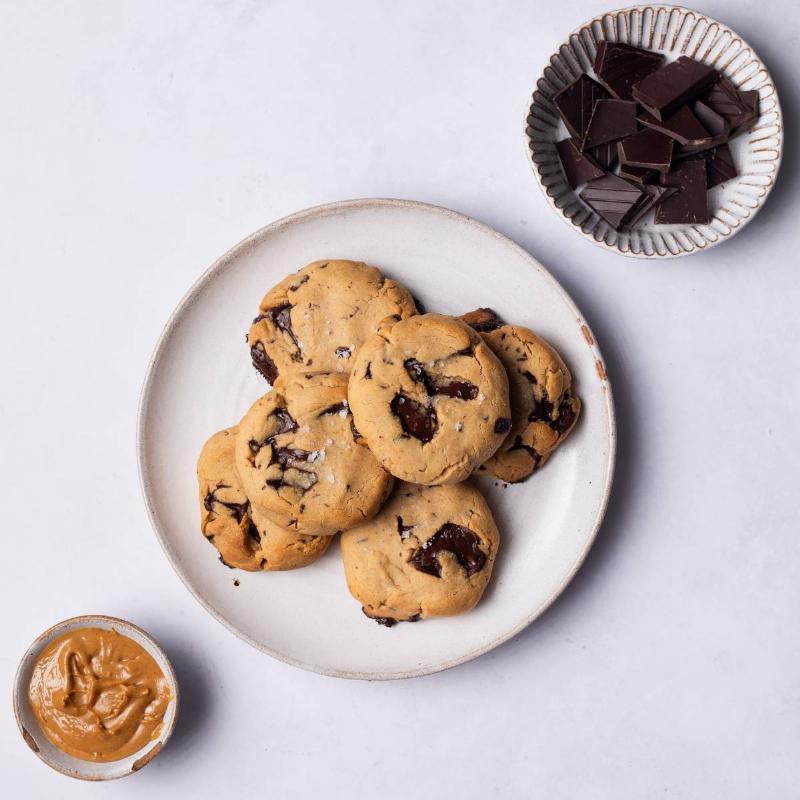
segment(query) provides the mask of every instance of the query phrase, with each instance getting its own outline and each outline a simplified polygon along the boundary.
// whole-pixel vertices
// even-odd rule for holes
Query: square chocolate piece
[[[568,184],[573,188],[602,176],[606,173],[589,154],[581,152],[574,139],[570,138],[556,143],[556,147]]]
[[[716,69],[686,56],[681,56],[675,61],[657,70],[635,84],[632,90],[633,97],[651,114],[658,120],[663,120],[673,114],[683,105],[701,95],[718,80],[719,74]]]
[[[587,131],[596,100],[610,97],[608,92],[586,74],[582,74],[578,79],[554,95],[552,100],[571,136],[577,140],[582,141]]]
[[[629,214],[625,224],[625,228],[633,228],[637,223],[641,221],[646,214],[661,203],[665,199],[676,192],[674,188],[651,185],[644,185],[643,188],[644,193],[640,199]]]
[[[673,145],[673,140],[659,131],[646,128],[633,135],[622,140],[617,143],[619,162],[624,167],[636,167],[664,173],[669,171],[672,157]]]
[[[711,133],[704,127],[688,106],[683,106],[676,113],[661,122],[646,112],[639,115],[638,121],[643,125],[659,132],[673,139],[682,145],[697,147],[710,142],[713,138]]]
[[[711,188],[739,176],[730,148],[726,143],[719,146],[690,157],[692,159],[704,159],[706,166],[706,176],[707,188]]]
[[[679,190],[674,194],[662,200],[656,211],[655,222],[659,224],[703,224],[709,221],[707,202],[706,168],[704,159],[685,160],[660,179],[661,185]]]
[[[758,118],[759,110],[759,94],[756,90],[744,91],[738,90],[729,79],[722,77],[703,98],[705,105],[726,119],[730,127],[731,137],[750,128]]]
[[[631,212],[643,195],[642,189],[619,177],[612,174],[608,174],[591,182],[581,192],[579,197],[616,230],[622,229]]]
[[[594,108],[582,146],[582,151],[609,142],[618,140],[637,132],[637,107],[635,102],[610,99],[601,99],[596,102]]]
[[[633,85],[661,67],[665,58],[660,54],[622,43],[604,41],[599,43],[594,63],[594,69],[600,83],[612,93],[617,99],[632,100],[632,89]]]

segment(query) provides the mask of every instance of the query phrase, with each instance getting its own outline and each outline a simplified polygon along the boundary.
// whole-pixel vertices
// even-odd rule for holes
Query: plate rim
[[[538,185],[548,205],[563,223],[594,245],[625,257],[647,260],[670,260],[705,252],[731,239],[748,224],[752,221],[765,204],[775,186],[782,162],[784,146],[784,128],[783,113],[775,80],[761,57],[748,41],[726,24],[705,13],[681,4],[661,3],[647,3],[620,7],[598,14],[580,24],[567,34],[558,47],[549,57],[538,74],[533,89],[529,94],[523,117],[523,133],[526,158]],[[547,67],[566,45],[584,29],[596,22],[602,24],[603,18],[635,11],[642,13],[647,9],[655,10],[664,9],[681,11],[719,26],[721,32],[727,30],[740,41],[743,49],[749,49],[752,55],[763,67],[767,83],[771,84],[774,90],[775,109],[777,113],[778,138],[777,156],[771,182],[753,212],[728,234],[722,234],[715,240],[700,247],[675,253],[668,249],[667,253],[623,250],[616,244],[612,245],[603,240],[599,240],[567,218],[549,194],[536,167],[530,145],[532,140],[528,134],[529,120],[534,97]]]
[[[424,211],[464,224],[494,238],[515,249],[553,285],[584,331],[585,343],[593,354],[599,371],[605,363],[591,327],[566,290],[545,266],[517,242],[486,224],[466,215],[441,206],[413,200],[389,198],[362,198],[334,202],[313,206],[282,217],[260,228],[237,243],[206,268],[183,295],[164,324],[148,361],[138,400],[136,430],[137,467],[141,492],[150,524],[168,561],[188,591],[213,618],[238,637],[260,651],[291,666],[331,677],[364,680],[396,680],[434,674],[473,660],[515,637],[544,613],[564,591],[584,562],[597,536],[607,509],[614,475],[616,459],[617,429],[611,383],[607,376],[601,376],[605,391],[608,456],[602,491],[589,534],[572,567],[548,598],[512,628],[469,652],[435,665],[397,671],[368,672],[336,669],[304,661],[269,647],[243,632],[212,606],[193,585],[163,531],[150,496],[150,484],[146,472],[145,439],[147,414],[156,368],[172,332],[185,310],[214,275],[221,271],[234,259],[264,238],[292,224],[345,211],[375,208],[398,208]]]

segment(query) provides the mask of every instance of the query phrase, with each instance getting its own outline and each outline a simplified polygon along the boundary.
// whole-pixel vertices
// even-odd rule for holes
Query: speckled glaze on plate
[[[600,524],[610,491],[615,451],[615,428],[611,391],[598,347],[582,314],[546,269],[518,245],[477,221],[445,209],[403,200],[354,200],[308,209],[273,223],[244,240],[212,265],[183,298],[165,327],[150,364],[141,396],[138,437],[140,475],[148,514],[169,560],[190,591],[215,618],[254,646],[292,665],[338,677],[380,679],[411,677],[439,671],[481,655],[514,635],[540,615],[565,587],[585,557]],[[542,471],[523,484],[506,488],[488,478],[480,481],[501,530],[501,544],[492,580],[482,602],[468,614],[385,628],[366,618],[347,590],[337,541],[317,563],[289,573],[245,573],[225,568],[200,533],[195,466],[200,447],[211,433],[235,422],[269,386],[252,367],[244,336],[265,291],[291,272],[320,257],[365,260],[404,284],[429,309],[453,315],[491,304],[506,319],[532,327],[555,345],[571,368],[585,409],[573,433]]]
[[[646,258],[671,258],[703,251],[730,238],[755,217],[774,184],[780,164],[783,144],[783,121],[775,85],[766,67],[747,42],[726,26],[701,13],[680,6],[662,5],[641,5],[609,12],[593,19],[573,31],[550,58],[537,82],[526,116],[525,137],[529,160],[546,199],[559,217],[594,244],[627,256]],[[730,145],[740,176],[709,191],[710,223],[703,225],[655,225],[651,220],[629,232],[617,232],[579,199],[565,180],[554,144],[568,135],[550,98],[582,72],[591,73],[598,42],[604,39],[630,44],[665,54],[668,62],[684,54],[714,66],[742,90],[759,90],[760,118],[752,130],[733,139]]]
[[[159,645],[141,628],[124,620],[104,615],[84,615],[59,622],[40,635],[30,646],[20,661],[15,677],[13,696],[14,714],[21,734],[28,747],[46,764],[57,771],[74,778],[90,781],[112,780],[132,774],[148,764],[160,753],[173,732],[178,717],[179,691],[176,675],[168,658]],[[160,735],[136,752],[124,758],[109,762],[94,762],[81,760],[65,753],[49,741],[41,729],[28,701],[28,689],[34,665],[42,650],[54,639],[70,631],[86,627],[114,630],[138,643],[152,656],[164,674],[173,697],[167,709]]]

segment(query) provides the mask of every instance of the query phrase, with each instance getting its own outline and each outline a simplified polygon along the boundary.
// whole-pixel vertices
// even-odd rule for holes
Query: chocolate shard
[[[569,132],[571,136],[580,141],[584,139],[596,100],[609,98],[608,92],[586,74],[582,74],[578,79],[554,95],[553,102]]]
[[[617,160],[617,151],[616,142],[610,141],[597,146],[587,149],[586,153],[592,157],[601,167],[607,171],[611,171]]]
[[[619,177],[612,174],[608,174],[589,183],[579,195],[596,213],[616,230],[621,229],[625,223],[626,219],[643,194],[642,189]]]
[[[709,108],[726,119],[730,127],[732,136],[749,129],[758,118],[759,100],[759,94],[756,90],[746,91],[738,90],[729,79],[722,77],[702,99]]]
[[[706,162],[706,180],[708,189],[718,185],[738,176],[738,172],[730,148],[726,143],[717,147],[689,157],[696,160],[702,159]]]
[[[673,140],[664,134],[656,130],[647,128],[617,143],[618,151],[618,156],[621,166],[637,167],[664,173],[669,171],[672,158]]]
[[[704,145],[712,140],[712,135],[701,123],[688,106],[684,106],[675,113],[662,121],[647,113],[640,114],[638,120],[642,125],[671,138],[683,145],[694,147]]]
[[[651,114],[659,120],[667,119],[682,106],[700,96],[718,80],[719,74],[716,69],[686,56],[681,56],[677,60],[662,67],[634,84],[632,91],[633,98],[639,102]]]
[[[658,186],[649,184],[642,186],[644,193],[639,201],[632,210],[625,222],[625,228],[631,228],[637,224],[652,210],[656,207],[667,197],[676,192],[675,188]]]
[[[600,83],[611,92],[614,97],[625,100],[632,100],[632,86],[660,68],[663,63],[663,55],[626,44],[603,41],[599,44],[594,64],[594,69]]]
[[[635,102],[611,99],[601,99],[596,102],[582,145],[583,150],[620,139],[633,134],[637,133],[637,107]]]
[[[620,167],[619,176],[626,179],[633,181],[640,184],[646,184],[652,177],[656,175],[655,171],[650,169],[634,166],[621,165]]]
[[[573,189],[603,175],[604,171],[596,161],[588,153],[582,153],[572,137],[556,143],[556,148],[568,183]]]
[[[675,194],[662,200],[656,211],[655,220],[656,224],[700,224],[709,222],[709,216],[707,203],[706,170],[705,161],[701,159],[684,161],[660,179],[661,185],[679,190]]]

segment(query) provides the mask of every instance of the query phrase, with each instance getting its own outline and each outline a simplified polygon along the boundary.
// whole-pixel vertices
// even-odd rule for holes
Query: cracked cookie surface
[[[355,356],[364,340],[372,336],[381,320],[390,315],[408,317],[416,313],[414,301],[408,291],[400,284],[383,276],[378,269],[359,262],[344,260],[316,261],[284,279],[266,294],[259,306],[259,313],[253,322],[247,336],[253,365],[272,384],[278,375],[301,371],[325,371],[349,373]]]
[[[362,605],[364,614],[389,627],[399,621],[414,621],[431,617],[458,614],[472,609],[480,599],[490,579],[499,543],[499,534],[487,503],[481,493],[468,483],[428,487],[398,482],[390,499],[374,519],[347,532],[341,537],[341,549],[347,583],[351,593]]]
[[[524,480],[545,463],[574,427],[581,410],[581,400],[573,393],[571,372],[554,348],[530,330],[521,326],[507,325],[490,309],[479,309],[460,318],[476,328],[503,365],[509,378],[512,425],[507,437],[495,454],[483,464],[481,468],[501,480],[513,483]]]
[[[330,545],[330,536],[304,536],[282,528],[258,513],[249,503],[234,465],[236,426],[215,433],[204,445],[197,463],[202,534],[219,550],[221,562],[229,567],[252,571],[278,571],[303,567],[318,559]]]
[[[460,320],[436,314],[423,314],[399,321],[389,318],[382,323],[377,334],[363,344],[354,363],[349,385],[349,397],[356,427],[383,466],[395,476],[410,482],[428,485],[458,483],[493,454],[503,441],[511,425],[506,374],[499,360],[476,332]]]
[[[375,514],[391,489],[393,479],[367,448],[357,442],[347,398],[347,375],[338,373],[308,373],[279,378],[271,391],[257,400],[239,424],[236,436],[235,463],[245,491],[255,509],[282,527],[304,534],[332,535],[362,522]]]

